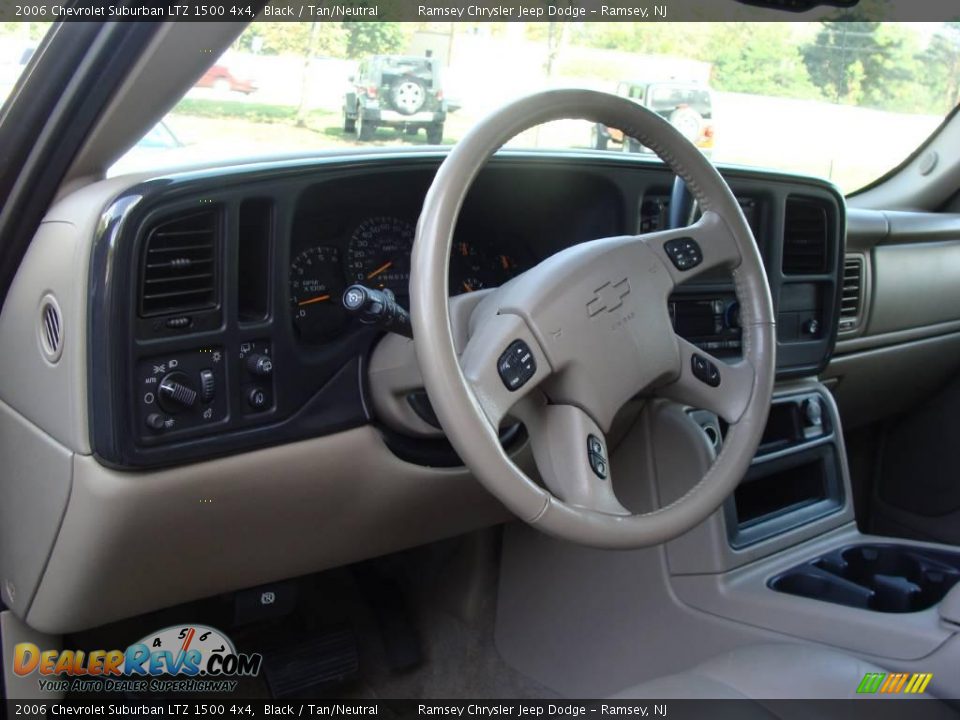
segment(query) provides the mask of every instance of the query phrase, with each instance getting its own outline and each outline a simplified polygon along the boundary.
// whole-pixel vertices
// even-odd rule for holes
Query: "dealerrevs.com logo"
[[[171,626],[147,636],[123,650],[44,650],[31,643],[20,643],[14,647],[13,672],[21,677],[37,674],[40,690],[55,692],[229,692],[235,690],[238,677],[252,677],[259,674],[262,661],[261,654],[238,653],[229,637],[214,628],[202,625]]]

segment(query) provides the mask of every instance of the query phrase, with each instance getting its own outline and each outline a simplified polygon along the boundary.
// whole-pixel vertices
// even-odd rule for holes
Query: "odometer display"
[[[414,237],[414,226],[409,222],[400,218],[383,216],[371,218],[361,223],[352,234],[349,242],[347,272],[351,282],[360,283],[370,287],[391,290],[399,297],[406,297],[409,293],[410,256]]]
[[[289,285],[293,323],[300,341],[308,343],[322,342],[335,336],[342,330],[347,318],[341,302],[344,287],[339,248],[334,247],[318,246],[303,250],[292,262],[289,275]]]

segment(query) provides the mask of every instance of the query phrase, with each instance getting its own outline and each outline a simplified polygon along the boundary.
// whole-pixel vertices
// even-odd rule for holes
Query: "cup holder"
[[[769,586],[776,591],[880,612],[897,613],[921,611],[936,605],[960,579],[960,554],[917,548],[906,545],[859,545],[839,549],[790,569],[770,580]]]

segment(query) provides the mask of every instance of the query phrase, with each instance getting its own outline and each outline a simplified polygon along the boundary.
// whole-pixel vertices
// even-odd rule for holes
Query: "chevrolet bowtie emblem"
[[[590,317],[595,316],[603,311],[612,312],[623,305],[623,300],[631,291],[628,279],[625,278],[617,282],[608,282],[598,288],[594,292],[594,296],[587,304],[587,311]]]

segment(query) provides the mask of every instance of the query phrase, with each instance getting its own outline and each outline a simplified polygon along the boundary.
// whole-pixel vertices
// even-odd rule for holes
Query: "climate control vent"
[[[148,232],[143,251],[140,293],[140,315],[144,317],[187,312],[213,308],[217,306],[216,273],[218,212],[212,209],[158,222]]]
[[[863,295],[864,277],[864,261],[861,256],[847,255],[844,262],[842,292],[839,328],[840,332],[852,330],[858,326],[860,321]]]
[[[821,204],[814,201],[795,198],[788,198],[786,205],[782,267],[784,274],[793,275],[816,274],[827,271],[828,236],[829,228],[827,209]]]

